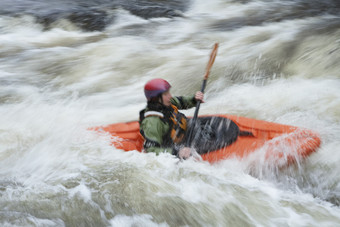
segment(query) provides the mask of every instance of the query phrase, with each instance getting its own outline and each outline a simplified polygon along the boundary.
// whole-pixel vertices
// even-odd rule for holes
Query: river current
[[[338,0],[247,0],[133,1],[95,0],[91,1],[69,0],[44,1],[40,0],[0,0],[0,226],[250,226],[340,226],[340,5]],[[321,147],[306,159],[286,168],[279,168],[263,161],[260,154],[242,159],[232,158],[213,164],[190,159],[182,162],[168,154],[155,155],[135,151],[125,152],[111,146],[109,136],[99,135],[87,129],[94,126],[137,120],[139,112],[146,105],[142,87],[150,79],[160,77],[170,81],[173,95],[190,95],[199,90],[212,45],[219,42],[219,51],[206,88],[205,103],[201,105],[200,114],[226,113],[307,128],[319,133],[322,141]],[[192,117],[194,109],[183,112]]]

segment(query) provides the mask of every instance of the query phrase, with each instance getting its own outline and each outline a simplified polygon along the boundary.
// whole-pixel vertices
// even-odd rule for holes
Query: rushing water
[[[91,1],[69,0],[48,1],[36,0],[0,0],[0,226],[7,226],[333,226],[340,226],[340,12],[339,0],[291,0],[279,1],[257,0],[125,1],[95,0]],[[91,126],[136,120],[139,112],[145,105],[143,86],[150,78],[161,77],[171,82],[173,94],[191,95],[199,88],[211,48],[216,41],[220,47],[206,90],[206,102],[201,107],[200,114],[227,113],[308,128],[320,133],[322,140],[321,148],[305,160],[287,168],[278,169],[254,156],[242,160],[229,159],[213,165],[193,160],[180,162],[170,155],[141,154],[136,151],[124,152],[110,146],[110,138],[87,130]],[[185,114],[194,114],[192,109]]]

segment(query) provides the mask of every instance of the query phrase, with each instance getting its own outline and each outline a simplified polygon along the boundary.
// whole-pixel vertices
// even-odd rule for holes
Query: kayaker
[[[146,83],[144,88],[144,92],[147,99],[147,107],[140,112],[140,131],[144,138],[144,150],[147,152],[155,152],[157,155],[162,152],[167,152],[177,156],[182,159],[185,159],[189,157],[191,153],[191,149],[184,146],[185,135],[188,127],[186,116],[178,111],[180,109],[188,109],[195,106],[198,100],[203,103],[204,95],[201,91],[196,92],[195,96],[187,97],[182,96],[172,97],[170,91],[171,85],[166,80],[157,78],[159,79],[153,79]]]

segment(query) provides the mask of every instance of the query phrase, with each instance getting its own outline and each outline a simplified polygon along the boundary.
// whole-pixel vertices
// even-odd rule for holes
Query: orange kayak
[[[213,115],[201,116],[197,119],[204,118],[228,119],[233,123],[239,132],[247,132],[245,133],[239,133],[227,143],[223,146],[214,146],[217,150],[199,152],[203,160],[209,161],[211,163],[233,157],[244,158],[253,153],[258,152],[267,160],[276,162],[280,165],[290,164],[308,156],[317,150],[321,143],[320,137],[317,133],[307,129],[265,121],[230,115]],[[132,122],[118,123],[105,126],[94,127],[93,129],[99,132],[109,133],[112,137],[112,145],[119,149],[127,151],[136,150],[142,152],[143,144],[143,138],[139,131],[139,124],[137,120]],[[214,144],[209,138],[203,143]]]

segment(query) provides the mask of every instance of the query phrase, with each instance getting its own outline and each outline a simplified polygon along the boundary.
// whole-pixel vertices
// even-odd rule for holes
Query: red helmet
[[[161,94],[169,90],[171,86],[166,80],[157,78],[158,79],[153,79],[146,83],[144,87],[144,92],[147,99],[149,100],[154,97],[156,97]]]

